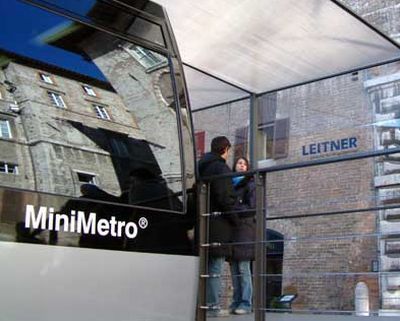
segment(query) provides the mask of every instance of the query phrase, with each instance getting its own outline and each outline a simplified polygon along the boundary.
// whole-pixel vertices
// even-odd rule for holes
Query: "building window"
[[[287,157],[288,153],[289,124],[289,118],[283,119],[276,119],[273,123],[266,125],[258,127],[258,129],[262,131],[264,135],[264,143],[265,159],[277,159]]]
[[[0,162],[0,173],[12,174],[17,175],[18,173],[18,166],[14,164],[4,163],[6,162]]]
[[[277,105],[277,93],[272,93],[263,96],[260,98],[258,106],[258,122],[257,126],[258,130],[262,132],[264,136],[264,155],[266,159],[275,159],[287,157],[288,153],[289,127],[289,118],[281,119],[276,119]]]
[[[9,120],[1,119],[0,120],[0,138],[8,139],[12,138],[11,129]]]
[[[79,183],[84,184],[92,184],[96,185],[97,184],[96,179],[96,175],[82,172],[77,172],[78,179]]]
[[[100,105],[93,105],[94,108],[98,118],[109,120],[111,119],[105,107]]]
[[[87,85],[82,85],[82,87],[85,93],[90,96],[96,97],[97,95],[96,93],[92,87]]]
[[[54,92],[49,91],[47,92],[51,102],[53,105],[59,108],[66,108],[66,105],[63,99],[61,94]]]
[[[165,57],[149,50],[141,47],[139,46],[133,45],[127,48],[129,53],[143,66],[147,69],[151,69],[163,66],[167,64],[167,61]]]
[[[41,73],[39,73],[40,79],[44,82],[50,84],[54,84],[54,82],[52,78],[49,74]]]

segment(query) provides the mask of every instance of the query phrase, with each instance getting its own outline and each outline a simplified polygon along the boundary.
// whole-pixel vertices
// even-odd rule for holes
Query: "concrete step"
[[[400,295],[395,292],[391,292],[385,291],[383,292],[382,293],[382,307],[385,309],[399,309],[400,311]]]
[[[376,176],[374,179],[374,186],[377,188],[383,187],[396,185],[400,185],[400,173],[398,174],[392,174],[388,175]],[[400,165],[399,168],[400,170]]]
[[[399,220],[400,222],[400,208],[396,208],[392,209],[389,209],[385,210],[383,215],[383,219],[389,221],[394,221]]]
[[[382,166],[381,162],[390,162],[395,164],[392,164],[388,165],[389,167],[388,171],[397,169],[393,168],[396,164],[400,162],[400,153],[395,153],[393,154],[386,155],[379,157],[379,166]],[[385,145],[381,145],[380,136],[379,138],[379,142],[376,143],[378,144],[377,149],[380,150],[390,149],[399,148],[400,146],[397,144]],[[390,166],[392,167],[390,170]],[[382,172],[386,174],[384,171]]]
[[[396,95],[396,96],[389,97],[387,98],[381,99],[380,103],[381,105],[381,110],[384,112],[391,113],[398,110],[400,106],[400,96]]]
[[[380,259],[381,263],[381,265],[380,270],[384,272],[384,271],[399,272],[399,276],[400,274],[400,257],[389,256],[385,255],[381,255]]]
[[[379,201],[381,201],[383,203],[400,203],[400,187],[395,187],[397,188],[382,188],[378,189],[378,195]]]
[[[384,274],[381,276],[381,280],[383,297],[385,297],[384,293],[386,292],[390,292],[391,293],[387,296],[391,297],[393,294],[392,292],[400,290],[400,273],[396,273],[394,274]],[[400,291],[398,294],[397,292],[397,298],[398,296],[400,300]]]
[[[400,173],[400,160],[399,162],[395,161],[391,161],[383,159],[380,164],[380,168],[381,168],[380,172],[384,175],[388,175],[396,173]]]
[[[387,235],[389,235],[393,238],[396,234],[400,236],[400,221],[381,221],[380,224],[380,232],[382,236],[383,237]],[[398,247],[400,251],[400,237],[397,238],[393,240],[390,240],[391,246],[392,248],[396,246],[398,243]]]
[[[381,122],[391,120],[396,118],[396,113],[377,113],[375,114],[376,122]]]
[[[391,129],[382,130],[380,137],[381,139],[381,144],[385,146],[388,146],[393,144],[397,145],[400,144],[400,129],[396,128],[389,128]]]

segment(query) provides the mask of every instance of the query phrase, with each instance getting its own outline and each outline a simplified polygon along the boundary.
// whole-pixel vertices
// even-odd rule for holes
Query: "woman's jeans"
[[[208,268],[208,274],[211,276],[207,280],[207,306],[212,307],[219,310],[219,301],[221,285],[221,276],[225,260],[225,257],[209,257]],[[220,276],[213,277],[213,275],[218,275]]]
[[[244,309],[250,312],[252,307],[252,291],[253,293],[252,284],[252,279],[250,265],[250,261],[232,261],[230,265],[232,278],[233,288],[234,286],[233,299],[232,303],[230,306],[230,310],[239,309]]]

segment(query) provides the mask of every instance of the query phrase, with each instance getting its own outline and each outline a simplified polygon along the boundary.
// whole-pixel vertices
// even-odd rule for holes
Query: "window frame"
[[[56,107],[56,108],[65,109],[67,108],[67,106],[62,96],[64,95],[58,92],[48,90],[47,93],[48,96],[52,105]],[[62,104],[60,106],[57,102],[60,101],[53,97],[58,97],[56,98],[60,99],[60,100]]]
[[[286,118],[278,118],[271,122],[256,126],[263,136],[263,147],[264,159],[279,159],[288,157],[289,143],[289,138],[290,122],[288,117]],[[278,137],[278,130],[282,130],[279,128],[280,124],[284,124],[285,133],[284,137]],[[273,132],[270,140],[268,135],[265,133],[266,128]],[[284,152],[278,151],[282,144],[284,144]]]
[[[98,96],[96,92],[92,86],[84,84],[81,85],[81,86],[85,94],[92,97],[98,97]]]
[[[39,77],[41,81],[47,84],[51,84],[54,85],[55,83],[55,82],[52,75],[44,72],[39,72]]]
[[[11,129],[10,120],[2,118],[0,118],[0,139],[12,139],[13,137]],[[8,134],[9,137],[5,137],[3,136],[3,132],[1,123],[5,122]]]
[[[138,45],[132,44],[125,48],[131,56],[137,61],[145,68],[147,72],[155,70],[159,68],[168,66],[168,60],[166,59],[164,60],[160,58],[156,55],[157,53],[145,48]],[[162,55],[159,56],[163,57]]]
[[[98,104],[92,104],[93,107],[97,116],[97,118],[104,120],[111,120],[110,114],[108,112],[106,106]]]
[[[98,185],[98,180],[96,179],[98,175],[97,175],[93,173],[85,172],[86,171],[75,170],[75,172],[77,177],[78,183],[82,185],[83,184],[87,184]],[[87,176],[87,177],[91,177],[90,181],[81,181],[80,179],[80,175]]]
[[[9,163],[2,161],[0,161],[0,173],[7,174],[19,175],[19,171],[18,166],[17,164]],[[12,170],[11,172],[10,168],[11,166]],[[2,170],[4,167],[4,171]]]

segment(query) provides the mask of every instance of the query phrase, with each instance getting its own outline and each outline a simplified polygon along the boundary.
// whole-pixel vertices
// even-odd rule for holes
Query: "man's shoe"
[[[211,318],[214,317],[226,317],[230,316],[229,311],[224,309],[219,309],[221,310],[208,311],[207,313],[207,317]]]
[[[234,314],[239,315],[243,315],[251,313],[249,312],[251,311],[242,308],[238,308],[234,310]]]

